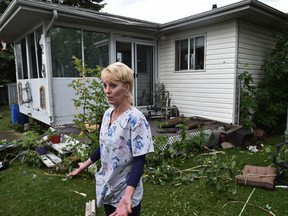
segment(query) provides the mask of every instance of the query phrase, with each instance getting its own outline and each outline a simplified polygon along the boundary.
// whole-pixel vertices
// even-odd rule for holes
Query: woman
[[[100,142],[99,146],[93,153],[89,159],[83,163],[79,163],[79,168],[71,172],[69,175],[72,176],[76,175],[101,158],[101,169],[95,174],[96,180],[96,189],[97,207],[104,205],[106,215],[115,216],[136,216],[140,215],[141,202],[143,195],[143,186],[141,177],[143,172],[146,154],[154,151],[151,130],[149,125],[144,115],[136,108],[132,104],[132,93],[134,81],[133,72],[129,67],[122,63],[117,62],[103,69],[101,73],[101,79],[103,83],[103,87],[108,103],[112,105],[104,114],[100,132]]]

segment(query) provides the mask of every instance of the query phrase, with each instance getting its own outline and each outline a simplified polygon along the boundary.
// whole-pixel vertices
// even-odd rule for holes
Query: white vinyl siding
[[[264,59],[271,51],[274,46],[274,41],[273,34],[270,30],[261,28],[259,27],[242,22],[239,22],[239,29],[238,62],[241,69],[245,64],[249,65],[244,69],[253,74],[253,78],[256,85],[263,77],[263,72],[260,70],[264,62]],[[238,72],[239,73],[243,72],[243,70],[239,69]]]
[[[159,75],[160,81],[164,83],[170,92],[171,101],[171,105],[175,105],[179,108],[180,114],[187,117],[194,116],[199,116],[203,117],[231,123],[234,119],[235,93],[235,72],[236,46],[237,40],[236,21],[224,23],[187,32],[182,32],[178,34],[166,36],[167,39],[159,41]],[[197,35],[206,35],[205,62],[204,71],[184,72],[174,71],[175,65],[175,41],[187,37],[199,36]]]
[[[264,76],[264,74],[261,68],[264,62],[265,57],[270,53],[274,46],[274,41],[273,34],[270,30],[258,27],[259,26],[252,25],[245,22],[239,22],[239,28],[238,51],[238,69],[237,74],[241,74],[244,71],[248,71],[253,77],[254,85],[258,84]],[[235,122],[238,123],[238,107],[240,106],[241,98],[239,102],[239,80],[237,80],[236,89],[237,89],[236,96],[237,101],[236,102],[237,106],[235,112]]]

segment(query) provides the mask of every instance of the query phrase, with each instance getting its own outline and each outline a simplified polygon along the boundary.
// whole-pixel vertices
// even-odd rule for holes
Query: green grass
[[[59,215],[64,216],[84,215],[85,209],[85,203],[95,198],[95,182],[93,177],[84,174],[80,176],[69,179],[65,178],[65,173],[57,173],[53,170],[44,167],[40,168],[34,168],[21,164],[17,159],[11,163],[9,168],[0,172],[0,215],[9,216]],[[189,185],[172,186],[168,184],[164,185],[155,185],[148,183],[144,183],[144,198],[142,204],[142,216],[216,216],[224,215],[231,216],[235,216],[239,215],[247,199],[253,190],[253,187],[248,186],[236,185],[237,191],[236,195],[229,195],[217,192],[214,188],[207,184],[206,179],[195,180]],[[260,188],[256,188],[249,202],[252,205],[247,205],[241,216],[262,215],[272,215],[259,208],[269,209],[277,216],[283,216],[288,215],[287,205],[288,207],[287,189],[283,189],[277,188],[273,191]],[[271,158],[269,159],[264,151],[253,153],[236,148],[225,150],[225,156],[230,157],[236,154],[237,167],[240,172],[246,164],[261,166],[268,166],[272,164]],[[267,137],[263,142],[265,146],[274,145],[283,141],[283,136],[277,136]],[[186,160],[177,167],[183,169],[195,166],[195,161],[191,158]],[[97,216],[104,216],[103,207],[97,210]],[[0,152],[0,161],[4,159],[5,155],[10,152]],[[76,191],[87,194],[86,198],[74,192]],[[1,118],[1,127],[2,125],[2,120],[10,122]],[[11,160],[12,156],[6,158]]]
[[[11,117],[11,112],[9,106],[1,106],[0,109],[0,131],[5,131],[12,130]]]
[[[95,198],[95,183],[93,178],[83,175],[79,177],[71,179],[66,179],[65,175],[51,173],[49,170],[44,168],[40,169],[32,168],[21,164],[17,161],[13,161],[8,169],[0,172],[0,215],[13,216],[22,215],[26,216],[37,215],[84,215],[85,205],[86,202]],[[229,196],[219,193],[213,188],[206,184],[204,180],[197,180],[191,184],[177,187],[167,185],[163,186],[144,183],[145,190],[142,208],[142,216],[183,215],[199,215],[203,216],[224,215],[239,215],[243,206],[253,189],[252,187],[246,186],[237,186],[237,195]],[[271,211],[276,215],[287,215],[287,189],[277,189],[273,191],[257,188],[248,203],[264,208],[267,206],[271,207]],[[239,159],[244,157],[249,163],[247,164],[266,165],[270,163],[268,160],[263,164],[259,161],[266,158],[260,152],[252,155],[247,152],[242,152]],[[247,206],[242,215],[270,215],[254,206]],[[97,215],[104,215],[102,208],[97,210]],[[76,191],[87,194],[86,198],[74,192]],[[226,154],[234,154],[236,150],[230,151]],[[191,162],[187,161],[184,165],[188,167]],[[241,167],[246,163],[242,162]]]
[[[94,199],[95,195],[95,184],[92,178],[83,177],[67,180],[65,176],[55,176],[44,169],[36,169],[23,165],[18,162],[13,162],[9,168],[0,173],[0,189],[1,193],[0,198],[0,215],[11,216],[22,215],[20,216],[43,215],[84,215],[85,209],[85,203],[90,200]],[[76,191],[87,194],[87,197],[81,196],[73,191]]]
[[[195,180],[191,185],[183,185],[178,187],[168,186],[158,186],[149,184],[145,184],[145,195],[143,203],[143,215],[190,215],[213,216],[223,215],[232,216],[239,215],[246,201],[254,187],[238,185],[236,186],[237,194],[228,196],[217,191],[205,182],[205,178],[201,180]],[[242,214],[242,216],[260,215],[270,215],[266,212],[258,208],[258,206],[267,210],[266,206],[271,207],[271,211],[276,215],[288,215],[287,209],[288,201],[285,197],[287,196],[287,189],[276,189],[272,191],[260,188],[257,188],[251,197],[249,202],[255,206],[248,205]],[[267,160],[267,156],[263,152],[252,154],[243,150],[240,154],[239,149],[225,150],[227,156],[237,155],[239,171],[242,170],[245,164],[261,166],[266,166],[271,165],[271,161]],[[188,160],[184,163],[183,168],[191,167],[192,162]]]

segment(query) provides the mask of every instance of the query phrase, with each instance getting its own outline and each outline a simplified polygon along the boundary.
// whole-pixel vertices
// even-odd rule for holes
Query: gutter
[[[4,25],[2,24],[1,23],[7,22],[6,21],[8,18],[10,13],[13,13],[15,10],[15,6],[17,3],[17,1],[12,1],[1,15],[0,24],[0,26]]]

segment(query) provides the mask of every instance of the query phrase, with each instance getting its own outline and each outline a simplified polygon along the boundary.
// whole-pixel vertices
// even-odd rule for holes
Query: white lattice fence
[[[211,142],[214,143],[218,143],[220,136],[222,130],[223,132],[224,128],[222,126],[214,129],[204,129],[203,131],[205,134],[205,143],[203,143],[203,145],[207,145]],[[166,149],[169,145],[174,145],[172,144],[178,141],[181,141],[181,136],[179,133],[178,135],[168,136],[167,138],[168,140],[166,144],[162,146],[161,146],[160,150],[162,150]],[[188,140],[190,138],[196,137],[201,135],[201,134],[200,130],[196,130],[191,132],[190,131],[187,135]],[[214,139],[210,140],[213,133],[215,135]]]

